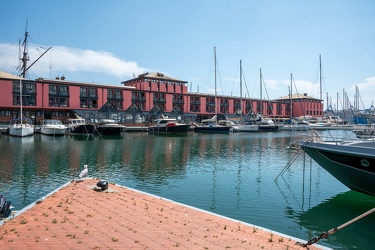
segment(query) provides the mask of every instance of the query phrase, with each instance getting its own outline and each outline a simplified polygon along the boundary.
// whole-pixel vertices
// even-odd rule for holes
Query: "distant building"
[[[286,115],[290,117],[291,118],[296,118],[300,117],[305,116],[317,117],[322,118],[323,112],[323,100],[318,99],[307,95],[307,93],[301,94],[297,93],[290,96],[290,95],[275,99],[275,101],[288,104],[287,108],[286,109]]]
[[[269,101],[250,98],[243,98],[231,96],[217,96],[215,109],[215,96],[211,94],[188,92],[187,82],[167,76],[162,73],[156,72],[141,74],[129,80],[121,82],[121,85],[111,85],[70,81],[64,77],[53,79],[46,79],[40,78],[33,80],[22,79],[22,92],[23,114],[37,123],[44,119],[56,118],[65,121],[68,117],[80,116],[91,122],[104,118],[112,118],[121,123],[131,123],[152,122],[154,118],[162,114],[188,121],[194,121],[212,117],[216,113],[231,117],[237,117],[251,113],[262,113],[266,116],[278,118],[290,118],[290,101],[287,97]],[[20,77],[0,71],[0,122],[4,123],[19,115],[20,111]],[[322,101],[305,95],[293,96],[293,117],[301,116],[305,111],[307,115],[316,116],[322,116]]]

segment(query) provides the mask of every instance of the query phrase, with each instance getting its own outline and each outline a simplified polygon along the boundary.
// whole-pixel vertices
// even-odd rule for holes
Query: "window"
[[[36,93],[36,84],[34,83],[29,83],[27,82],[24,84],[23,85],[25,91],[23,92],[28,93]]]
[[[20,92],[20,88],[18,87],[20,87],[20,83],[18,82],[13,82],[13,93],[19,93]]]
[[[58,107],[59,105],[58,101],[58,97],[49,97],[49,106],[52,107]]]
[[[23,105],[26,106],[36,106],[36,97],[35,95],[31,95],[29,96],[23,96]]]
[[[88,89],[83,87],[81,87],[80,90],[80,96],[87,96],[88,94]]]
[[[51,84],[49,86],[49,104],[47,104],[51,107],[69,107],[69,90],[68,86],[63,86],[65,85],[60,86]]]
[[[122,101],[123,102],[122,90],[114,89],[108,89],[108,94],[107,98],[108,102],[109,102],[115,107],[120,109],[124,108],[123,107]]]
[[[20,105],[20,96],[18,95],[13,95],[13,105]]]
[[[110,103],[115,107],[119,109],[123,109],[122,101],[116,101],[112,100],[108,102]]]
[[[69,105],[69,99],[67,98],[60,98],[60,107],[68,107]]]
[[[108,92],[108,99],[123,99],[122,96],[122,91],[117,89],[109,89]]]
[[[69,95],[69,93],[68,86],[60,86],[59,89],[59,94],[62,95],[66,95],[64,96]]]
[[[89,97],[96,97],[97,99],[97,89],[95,88],[90,88],[88,89],[89,91]]]
[[[49,85],[49,94],[57,95],[55,94],[59,93],[57,91],[57,85]]]
[[[90,100],[90,102],[88,103],[90,103],[89,107],[92,108],[97,108],[97,100]]]
[[[0,110],[0,116],[11,116],[11,112],[8,110]]]
[[[36,84],[34,83],[26,82],[22,82],[22,105],[25,106],[36,106]],[[19,82],[13,82],[13,105],[20,105],[20,89]]]
[[[88,106],[88,99],[82,99],[81,97],[80,102],[80,107],[83,108],[87,108]]]
[[[98,97],[97,92],[97,88],[89,87],[80,87],[80,107],[83,108],[97,108],[97,101]]]
[[[107,90],[107,94],[108,98],[113,98],[114,94],[114,92],[113,94],[114,90],[109,90],[111,89]]]

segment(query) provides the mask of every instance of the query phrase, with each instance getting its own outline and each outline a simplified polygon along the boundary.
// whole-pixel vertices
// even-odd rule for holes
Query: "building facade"
[[[37,124],[44,119],[58,119],[64,121],[70,117],[81,116],[91,123],[101,118],[112,118],[121,123],[139,123],[151,121],[156,117],[162,114],[179,118],[186,121],[198,121],[211,117],[216,114],[222,114],[230,118],[253,113],[261,113],[265,116],[277,118],[290,118],[293,111],[292,117],[300,117],[306,110],[306,115],[321,117],[323,105],[321,100],[306,96],[292,102],[284,98],[268,101],[263,100],[230,96],[217,96],[215,101],[215,95],[188,92],[187,82],[170,77],[160,73],[146,73],[122,82],[121,86],[69,81],[63,77],[56,79],[47,79],[39,78],[35,80],[23,79],[0,71],[0,122],[4,123],[19,116],[21,99],[20,82],[22,86],[22,100],[23,114]]]
[[[290,117],[294,118],[306,116],[322,118],[323,114],[323,101],[319,99],[317,99],[307,95],[307,93],[301,94],[298,93],[290,95],[282,97],[278,99],[275,99],[275,101],[283,103],[287,103],[289,104],[289,108],[287,113]]]

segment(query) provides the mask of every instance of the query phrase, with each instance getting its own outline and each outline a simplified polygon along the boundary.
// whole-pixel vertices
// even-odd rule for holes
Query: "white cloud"
[[[276,80],[264,79],[264,83],[265,87],[270,95],[271,100],[272,99],[277,98],[288,95],[290,90],[291,85],[291,81],[289,80]],[[310,96],[317,98],[319,98],[319,88],[318,84],[303,80],[293,80],[292,91],[294,93],[306,93]]]
[[[107,76],[110,78],[117,78],[123,80],[125,78],[132,77],[134,73],[136,75],[149,71],[145,68],[141,68],[135,61],[126,61],[119,58],[109,52],[104,51],[84,50],[76,48],[71,48],[60,46],[55,46],[32,66],[32,71],[36,74],[42,76],[48,74],[52,66],[52,71],[67,75],[73,76],[77,73],[91,73],[100,74],[104,77]],[[29,64],[36,60],[44,51],[29,48],[29,57],[32,58]],[[6,47],[9,48],[9,44],[0,44],[0,51],[4,51]],[[7,61],[12,62],[17,61],[18,53],[11,53],[11,57],[16,57],[16,60],[12,59]],[[0,56],[0,65],[4,64],[1,61],[6,59]]]

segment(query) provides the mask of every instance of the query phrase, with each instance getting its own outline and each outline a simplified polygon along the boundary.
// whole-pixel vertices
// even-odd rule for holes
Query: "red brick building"
[[[307,93],[301,94],[295,93],[297,94],[292,94],[292,96],[288,95],[274,100],[276,101],[289,104],[292,103],[292,113],[293,113],[292,117],[297,118],[302,116],[306,116],[317,117],[322,118],[323,114],[323,104],[322,100],[318,99],[315,98],[307,95]],[[290,115],[290,106],[287,113]]]
[[[32,118],[36,124],[43,119],[57,118],[63,121],[69,117],[78,115],[92,122],[101,118],[113,118],[122,123],[137,123],[151,121],[156,116],[163,114],[180,118],[186,121],[193,121],[211,117],[215,114],[215,96],[209,94],[188,92],[187,82],[173,78],[160,73],[146,73],[134,78],[123,82],[119,85],[111,85],[70,81],[63,77],[56,79],[45,79],[41,78],[34,80],[22,79],[23,114],[27,117]],[[290,99],[284,98],[268,101],[230,96],[217,96],[216,102],[217,106],[217,112],[228,117],[238,117],[240,113],[247,114],[251,112],[258,113],[262,112],[265,116],[279,118],[290,118]],[[4,123],[19,115],[20,109],[20,78],[0,71],[0,122]],[[318,117],[322,116],[322,101],[311,97],[298,95],[293,102],[293,117],[298,117],[304,114]]]

